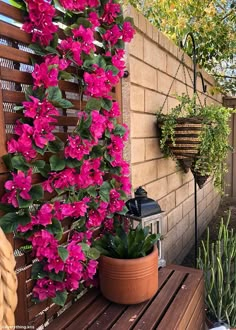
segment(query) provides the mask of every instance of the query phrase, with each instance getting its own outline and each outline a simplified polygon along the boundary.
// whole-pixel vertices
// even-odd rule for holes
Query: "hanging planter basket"
[[[208,180],[209,176],[210,175],[201,175],[200,172],[196,171],[195,172],[192,168],[191,171],[192,172],[195,179],[199,188],[202,189],[206,181]]]
[[[178,160],[179,164],[183,169],[186,173],[190,169],[194,160],[196,156],[199,152],[200,142],[200,135],[202,131],[203,127],[201,119],[197,118],[177,118],[176,121],[177,123],[175,127],[174,140],[174,144],[171,138],[167,139],[167,145],[171,151],[174,157]],[[160,124],[160,128],[163,126]]]

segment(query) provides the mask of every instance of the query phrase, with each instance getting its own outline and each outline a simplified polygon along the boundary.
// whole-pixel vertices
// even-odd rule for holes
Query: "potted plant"
[[[108,299],[114,302],[122,304],[136,304],[147,300],[154,296],[158,288],[158,250],[156,244],[160,236],[159,234],[149,234],[149,227],[142,228],[140,224],[134,229],[127,225],[126,220],[122,221],[115,219],[112,231],[105,231],[99,238],[95,240],[94,245],[96,249],[100,251],[101,255],[99,262],[99,281],[102,294]]]
[[[157,119],[161,129],[161,136],[160,143],[161,149],[166,157],[173,157],[184,170],[186,173],[190,167],[201,189],[205,180],[211,175],[213,175],[215,186],[221,190],[222,177],[227,170],[225,162],[228,152],[231,148],[228,139],[230,132],[228,122],[233,110],[219,105],[214,104],[203,106],[196,104],[196,95],[192,99],[185,95],[176,97],[180,103],[167,114],[157,113]]]
[[[205,285],[205,299],[207,316],[209,325],[227,324],[232,329],[236,329],[236,234],[233,229],[229,230],[228,226],[230,218],[230,213],[229,211],[227,222],[225,225],[222,218],[219,230],[216,242],[210,242],[209,235],[209,227],[208,229],[206,242],[202,241],[199,249],[198,264],[198,268],[202,269],[204,273]]]

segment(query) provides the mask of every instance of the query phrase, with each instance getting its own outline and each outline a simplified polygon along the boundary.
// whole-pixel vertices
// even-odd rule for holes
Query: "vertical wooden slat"
[[[0,85],[0,135],[1,139],[0,148],[0,173],[7,172],[6,166],[5,165],[2,159],[2,156],[6,154],[7,150],[6,149],[6,140],[5,125],[3,109],[3,102],[2,93],[1,82]],[[1,78],[1,66],[0,68],[0,80]]]
[[[25,326],[27,325],[29,321],[28,316],[28,312],[26,294],[26,275],[25,277],[26,272],[25,271],[21,271],[17,274],[18,282],[18,288],[17,292],[18,296],[18,302],[17,307],[15,312],[16,324],[16,325],[21,326]]]
[[[232,158],[232,169],[233,173],[232,178],[232,197],[236,197],[236,153],[233,153]],[[235,149],[236,145],[235,139],[236,137],[236,116],[234,113],[233,118],[233,128],[232,126],[233,132],[233,139],[234,143],[233,146]]]

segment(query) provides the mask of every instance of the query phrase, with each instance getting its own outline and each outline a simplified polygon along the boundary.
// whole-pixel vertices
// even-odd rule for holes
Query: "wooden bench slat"
[[[90,326],[89,325],[88,330],[94,330],[98,329],[109,330],[116,321],[126,309],[127,307],[126,305],[112,304],[102,313],[102,315],[101,316],[97,318],[95,322]]]
[[[51,330],[65,329],[69,324],[79,316],[82,312],[88,308],[96,298],[100,295],[99,291],[95,289],[91,289],[68,309],[68,310],[63,313],[54,320],[53,323],[46,327],[46,329]]]
[[[202,275],[198,276],[195,274],[189,274],[187,278],[182,285],[177,296],[175,298],[166,312],[164,317],[160,323],[158,327],[160,330],[165,329],[169,327],[174,330],[177,329],[185,329],[190,320],[190,317],[195,309],[197,304],[199,300],[199,296],[203,294],[202,288],[199,288],[199,284],[202,279]],[[200,294],[195,295],[196,291]]]
[[[203,330],[205,329],[205,317],[204,302],[202,298],[201,300],[199,300],[197,305],[192,315],[189,323],[186,328],[186,330],[190,330],[194,329]],[[205,294],[203,293],[202,293],[203,295]],[[180,328],[178,329],[180,330]]]
[[[104,312],[111,303],[102,296],[98,296],[96,300],[85,309],[83,313],[81,313],[67,328],[66,326],[66,330],[73,330],[78,329],[82,330],[83,329],[87,329],[100,314]]]
[[[134,328],[136,330],[145,330],[150,329],[148,330],[154,329],[157,324],[159,323],[162,316],[165,311],[168,307],[176,293],[178,292],[181,285],[185,277],[184,273],[177,271],[175,271],[165,284],[161,291],[158,293],[152,303],[145,312]],[[155,313],[152,312],[155,311]]]
[[[111,330],[120,330],[125,324],[125,329],[128,330],[132,328],[138,322],[139,318],[144,312],[145,308],[146,308],[150,305],[150,301],[147,301],[140,304],[134,305],[130,305],[120,317],[113,326]],[[161,290],[163,285],[168,278],[172,273],[173,271],[169,269],[165,268],[161,268],[159,271],[159,280],[158,278],[159,284],[159,288],[157,293]]]

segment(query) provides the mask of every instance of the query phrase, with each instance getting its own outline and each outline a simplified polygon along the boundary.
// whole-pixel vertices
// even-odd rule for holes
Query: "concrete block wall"
[[[126,56],[127,68],[130,74],[128,78],[124,79],[122,91],[123,95],[123,120],[130,126],[130,142],[126,150],[126,157],[131,165],[131,177],[133,190],[141,185],[148,191],[148,196],[158,201],[165,213],[165,217],[162,225],[164,237],[163,245],[167,262],[181,262],[184,257],[194,243],[194,185],[192,173],[185,174],[176,167],[176,163],[171,159],[163,158],[160,148],[155,114],[162,105],[169,91],[169,95],[165,103],[163,111],[167,113],[170,109],[178,103],[174,94],[188,93],[191,97],[193,92],[192,83],[193,67],[191,59],[184,54],[185,71],[182,64],[176,74],[183,53],[184,52],[153,26],[140,14],[129,6],[127,14],[133,17],[136,30],[135,38],[126,50]],[[210,178],[202,190],[198,189],[198,212],[199,234],[203,231],[217,210],[221,198],[214,189]],[[205,95],[201,92],[201,79],[197,83],[201,102],[213,103],[222,103],[222,96],[218,94],[213,96],[209,94]],[[214,84],[214,79],[205,72],[202,72],[208,91]]]

